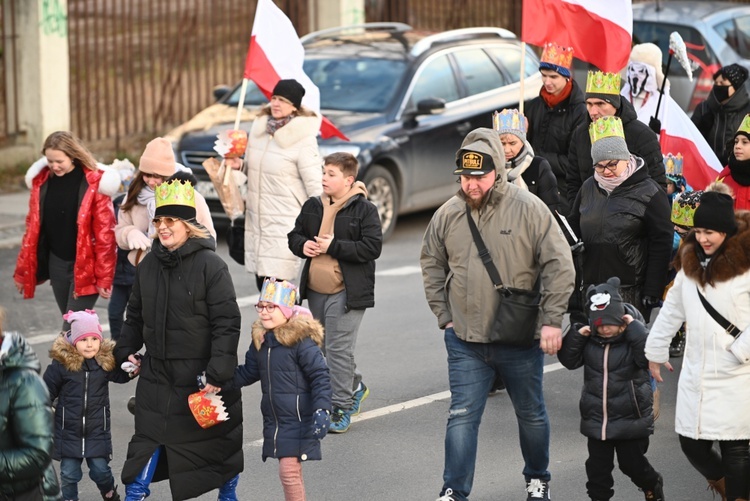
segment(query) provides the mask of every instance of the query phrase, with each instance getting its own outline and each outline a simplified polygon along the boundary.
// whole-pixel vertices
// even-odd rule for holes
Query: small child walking
[[[603,284],[589,287],[586,294],[589,325],[572,324],[564,339],[558,358],[565,367],[572,370],[584,366],[584,383],[580,402],[581,422],[581,433],[587,437],[589,456],[585,464],[588,480],[586,484],[588,494],[592,501],[609,501],[614,494],[613,485],[614,456],[617,452],[619,467],[643,492],[647,501],[664,501],[662,476],[653,468],[645,456],[654,427],[653,396],[644,349],[648,332],[642,316],[634,306],[623,302],[619,291],[620,279],[614,276]]]
[[[252,342],[245,356],[245,363],[236,369],[231,388],[238,388],[260,381],[262,393],[261,410],[263,417],[263,461],[270,457],[279,459],[279,474],[286,501],[306,501],[301,461],[321,459],[320,441],[326,434],[330,425],[331,397],[332,392],[329,371],[321,350],[324,334],[322,326],[306,309],[296,305],[298,289],[289,282],[267,278],[264,282],[256,308],[260,318],[252,325]]]
[[[70,330],[56,339],[50,351],[51,364],[46,369],[43,378],[49,390],[51,400],[55,406],[55,437],[52,457],[60,462],[61,491],[65,501],[78,501],[78,484],[82,477],[81,465],[84,458],[87,462],[90,477],[96,484],[104,500],[115,501],[120,500],[109,464],[112,458],[112,444],[110,426],[109,382],[124,383],[130,380],[129,376],[116,366],[113,351],[115,342],[102,338],[99,318],[94,310],[70,311],[62,317],[70,324]]]

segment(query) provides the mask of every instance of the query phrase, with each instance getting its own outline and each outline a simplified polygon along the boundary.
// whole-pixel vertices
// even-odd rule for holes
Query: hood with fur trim
[[[62,364],[65,369],[71,372],[76,372],[81,370],[84,358],[63,336],[59,336],[55,340],[49,353],[50,358],[56,360]],[[113,371],[117,367],[113,353],[115,342],[110,339],[102,339],[100,350],[94,358],[104,371],[109,372]]]
[[[116,168],[99,163],[97,163],[98,170],[102,171],[102,176],[99,183],[98,193],[111,197],[117,195],[121,185],[121,178]],[[25,175],[25,182],[28,189],[32,189],[34,178],[45,168],[49,165],[46,157],[42,157],[30,166]]]
[[[312,339],[319,347],[323,347],[324,330],[320,322],[310,317],[301,315],[292,317],[288,322],[277,327],[272,330],[276,339],[282,346],[291,347],[306,338]],[[252,339],[256,350],[260,351],[267,329],[264,328],[260,320],[256,320],[252,326]]]
[[[683,269],[686,276],[703,286],[709,283],[713,284],[727,281],[750,270],[750,211],[737,211],[735,214],[738,230],[735,235],[726,239],[716,255],[711,260],[709,265],[705,270],[701,265],[696,251],[699,245],[693,231],[687,236],[674,261],[675,270]]]

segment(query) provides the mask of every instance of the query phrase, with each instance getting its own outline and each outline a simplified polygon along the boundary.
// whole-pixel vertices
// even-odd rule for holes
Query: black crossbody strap
[[[718,312],[705,298],[698,287],[696,286],[699,298],[704,307],[711,316],[727,333],[736,338],[742,331]]]
[[[470,229],[476,246],[479,252],[479,255],[493,283],[497,289],[503,288],[502,280],[497,269],[492,261],[492,258],[487,249],[476,225],[471,215],[471,210],[467,203],[466,209],[466,213],[468,220]]]

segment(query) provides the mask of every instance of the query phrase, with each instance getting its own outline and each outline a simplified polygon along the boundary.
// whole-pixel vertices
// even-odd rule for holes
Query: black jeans
[[[737,499],[748,499],[750,495],[750,440],[718,441],[720,453],[713,447],[714,441],[691,439],[680,435],[679,440],[683,452],[693,467],[708,480],[718,480],[725,477],[726,493],[727,501],[733,501]]]
[[[132,289],[132,285],[113,285],[111,295],[108,306],[108,313],[111,339],[117,341],[124,322],[124,317],[127,305]]]
[[[70,311],[80,311],[93,308],[99,296],[98,293],[93,295],[79,296],[74,296],[74,261],[66,261],[61,259],[50,252],[49,257],[49,270],[50,282],[57,305],[62,315]],[[61,330],[66,331],[70,330],[70,323],[63,321]]]
[[[609,500],[614,494],[613,486],[614,482],[612,474],[614,467],[614,456],[616,451],[619,469],[631,479],[636,486],[644,490],[652,490],[658,482],[658,475],[645,456],[649,445],[649,438],[626,440],[609,440],[605,441],[589,438],[588,443],[589,456],[586,462],[586,469],[588,480],[586,484],[588,494],[590,498],[600,500]]]

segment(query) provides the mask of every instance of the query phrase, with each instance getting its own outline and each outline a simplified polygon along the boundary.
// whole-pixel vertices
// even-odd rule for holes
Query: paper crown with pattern
[[[694,225],[694,217],[695,211],[700,204],[700,198],[703,193],[702,189],[697,191],[687,191],[676,195],[672,203],[671,220],[673,224],[687,228],[692,228]]]
[[[597,141],[601,139],[610,137],[625,138],[624,131],[621,119],[615,116],[604,116],[591,123],[589,127],[589,132],[592,145]]]
[[[664,155],[663,154],[663,159],[667,177],[674,182],[678,180],[683,178],[683,157],[681,153],[678,153],[675,155],[670,152]]]
[[[296,303],[298,291],[295,285],[287,281],[278,281],[274,278],[268,278],[264,281],[260,295],[259,301],[269,302],[281,306],[289,308],[293,308]]]
[[[495,111],[493,114],[493,127],[500,135],[510,133],[525,139],[526,134],[525,121],[526,120],[523,114],[516,109],[505,109],[500,112]]]
[[[737,134],[741,133],[745,135],[746,136],[750,137],[750,114],[747,114],[742,121],[736,133]]]
[[[163,183],[155,189],[155,203],[156,207],[155,214],[156,217],[168,216],[188,220],[194,219],[196,215],[194,186],[189,182],[175,179]]]
[[[570,77],[570,70],[572,66],[572,61],[574,52],[572,47],[564,47],[552,42],[547,42],[544,46],[540,62],[540,69],[551,69],[567,77]]]
[[[587,77],[586,88],[585,93],[617,95],[618,97],[620,93],[621,77],[619,73],[608,73],[600,71],[589,71]]]

